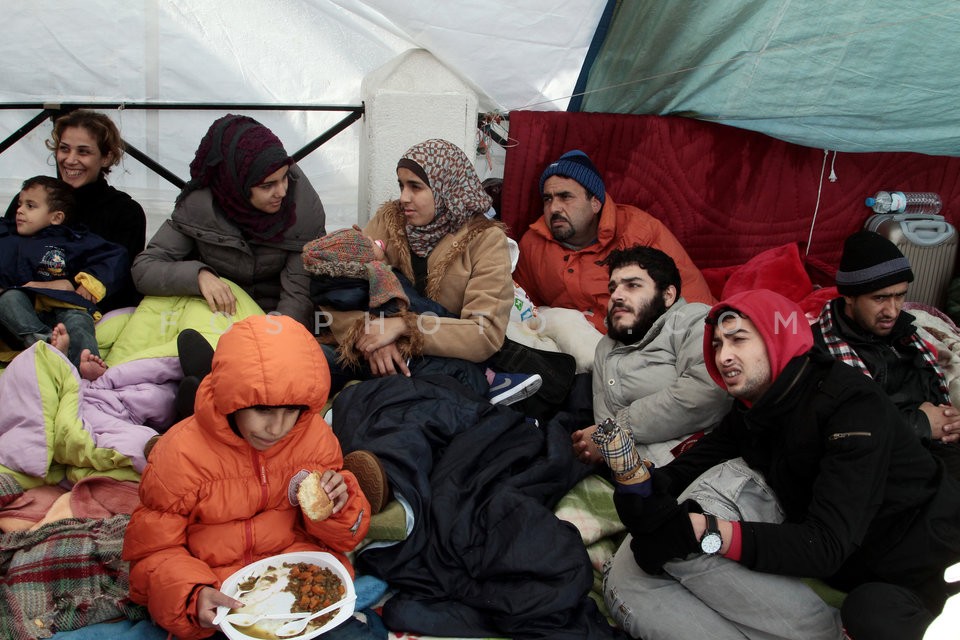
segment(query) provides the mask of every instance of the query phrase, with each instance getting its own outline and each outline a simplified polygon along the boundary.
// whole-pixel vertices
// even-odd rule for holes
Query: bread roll
[[[320,472],[313,471],[300,484],[297,495],[303,513],[313,521],[323,521],[331,515],[333,508],[333,502],[322,488]]]

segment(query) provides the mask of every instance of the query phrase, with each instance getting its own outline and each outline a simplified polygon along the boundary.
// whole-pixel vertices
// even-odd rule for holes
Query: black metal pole
[[[263,111],[345,111],[349,114],[320,136],[293,154],[293,160],[298,161],[327,142],[363,116],[364,105],[331,105],[204,103],[136,103],[126,102],[104,103],[51,103],[0,103],[0,110],[44,109],[43,111],[21,127],[0,144],[0,154],[14,144],[47,118],[81,108],[108,109],[178,110]],[[178,188],[182,189],[186,182],[143,152],[124,141],[126,152],[134,158]]]
[[[135,147],[124,142],[125,148],[125,152],[132,156],[146,166],[181,190],[185,186],[186,182]]]
[[[100,109],[164,110],[186,110],[264,111],[363,111],[363,107],[359,105],[315,105],[291,104],[235,103],[180,103],[158,102],[111,102],[89,103],[68,103],[0,103],[0,110],[47,109],[51,107],[56,107],[50,110],[69,111],[81,108]]]
[[[324,133],[294,153],[291,157],[297,162],[344,130],[361,117],[363,113],[362,109],[350,113],[339,122]]]
[[[17,142],[38,126],[49,117],[57,111],[46,109],[40,113],[15,131],[0,143],[0,153],[1,153]]]

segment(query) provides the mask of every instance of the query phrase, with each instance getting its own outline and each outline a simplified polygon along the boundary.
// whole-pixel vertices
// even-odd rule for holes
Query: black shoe
[[[187,328],[180,333],[177,338],[177,344],[179,360],[185,377],[191,376],[201,379],[210,373],[211,369],[214,350],[208,341],[196,330]]]
[[[187,376],[181,380],[175,398],[175,409],[178,421],[182,420],[193,415],[196,395],[201,379],[195,376]]]

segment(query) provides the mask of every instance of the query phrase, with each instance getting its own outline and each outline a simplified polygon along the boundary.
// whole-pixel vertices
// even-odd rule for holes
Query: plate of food
[[[221,631],[232,640],[282,640],[286,639],[305,640],[316,637],[337,626],[353,615],[356,595],[352,579],[344,565],[331,554],[324,552],[297,552],[273,556],[253,563],[239,570],[226,579],[220,588],[222,592],[243,602],[245,606],[234,610],[220,607],[217,614]],[[306,620],[317,613],[321,615]]]

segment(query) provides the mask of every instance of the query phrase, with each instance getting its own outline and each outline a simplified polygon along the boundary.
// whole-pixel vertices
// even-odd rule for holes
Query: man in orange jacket
[[[714,299],[704,278],[673,234],[658,220],[646,212],[633,206],[616,204],[606,192],[603,181],[589,157],[581,150],[571,150],[547,167],[540,178],[540,189],[543,199],[543,216],[532,225],[520,240],[520,255],[514,278],[536,304],[554,307],[573,308],[582,312],[601,333],[606,333],[605,321],[608,297],[608,274],[606,268],[597,264],[614,250],[636,245],[651,246],[669,255],[679,267],[684,295],[688,302],[714,303]]]

